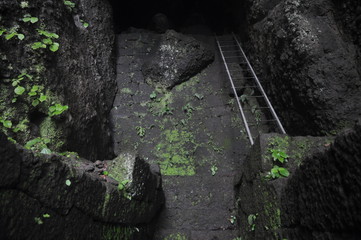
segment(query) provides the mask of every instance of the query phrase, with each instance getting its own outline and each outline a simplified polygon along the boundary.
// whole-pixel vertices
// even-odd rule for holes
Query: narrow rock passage
[[[118,91],[111,114],[113,129],[114,148],[117,154],[128,151],[137,153],[152,163],[156,163],[160,165],[163,180],[163,187],[166,198],[166,204],[160,215],[155,236],[156,240],[186,239],[203,240],[217,239],[222,240],[231,240],[237,237],[237,230],[235,216],[234,182],[241,162],[246,152],[248,145],[235,104],[229,95],[230,91],[218,53],[214,62],[196,76],[170,90],[157,89],[145,82],[141,69],[142,63],[152,49],[160,35],[147,32],[120,34],[117,39],[118,49],[117,74]],[[212,45],[216,52],[213,37],[195,36]]]

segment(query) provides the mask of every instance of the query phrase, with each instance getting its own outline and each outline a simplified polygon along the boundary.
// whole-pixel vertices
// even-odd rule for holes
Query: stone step
[[[176,208],[195,209],[199,210],[204,209],[226,209],[227,211],[234,205],[233,182],[233,177],[214,177],[209,174],[209,177],[175,177],[163,176],[163,187],[166,199],[166,208]],[[208,187],[212,185],[212,188]]]
[[[161,231],[156,233],[154,240],[181,240],[185,239],[190,240],[231,240],[236,239],[238,232],[239,231],[233,230],[221,230],[199,231],[182,230],[176,229],[162,229]]]

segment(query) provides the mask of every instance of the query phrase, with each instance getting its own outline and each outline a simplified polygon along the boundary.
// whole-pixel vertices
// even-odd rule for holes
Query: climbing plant
[[[0,99],[0,128],[8,137],[8,139],[15,143],[19,137],[23,139],[22,142],[25,148],[43,153],[52,153],[47,145],[52,141],[48,138],[39,136],[32,139],[28,133],[26,138],[24,134],[29,132],[29,112],[39,112],[51,118],[64,112],[69,109],[67,105],[62,105],[57,97],[41,83],[45,82],[43,81],[41,74],[44,68],[41,63],[47,53],[39,51],[41,49],[48,49],[52,52],[57,52],[61,44],[54,40],[59,39],[59,35],[46,29],[46,25],[39,17],[29,13],[27,9],[29,8],[29,2],[23,0],[19,6],[23,11],[22,17],[18,18],[18,22],[13,23],[13,26],[7,27],[0,25],[0,40],[13,45],[15,41],[19,41],[17,44],[26,51],[27,55],[21,62],[21,66],[26,62],[28,66],[18,70],[17,76],[9,79],[1,79],[1,84],[8,87],[2,88]],[[10,62],[8,66],[9,70],[16,74],[13,64],[16,64]],[[1,54],[2,60],[9,60],[5,54]],[[27,139],[24,143],[24,138]],[[37,41],[33,42],[35,38]]]

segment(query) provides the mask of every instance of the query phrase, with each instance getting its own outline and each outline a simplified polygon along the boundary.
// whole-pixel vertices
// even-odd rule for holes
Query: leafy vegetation
[[[216,165],[212,165],[211,168],[211,172],[212,176],[215,176],[218,170],[218,167]]]
[[[49,116],[53,116],[62,114],[64,111],[68,110],[69,107],[66,105],[56,104],[49,107]]]
[[[67,186],[71,186],[72,182],[71,184],[71,180],[67,179],[65,182],[65,183]]]
[[[145,128],[141,127],[142,126],[138,126],[136,127],[137,133],[140,137],[144,137],[146,132]]]
[[[256,224],[255,224],[258,214],[250,214],[247,218],[248,223],[250,228],[250,231],[254,231],[256,226]]]
[[[289,156],[286,152],[288,148],[289,145],[288,140],[289,140],[287,135],[286,137],[282,138],[283,137],[275,137],[271,139],[270,139],[268,151],[270,154],[273,162],[273,166],[266,176],[265,175],[266,179],[275,179],[279,178],[288,177],[290,173],[289,172],[283,165],[286,163]]]
[[[59,43],[55,42],[54,39],[58,39],[59,37],[60,36],[55,33],[52,33],[47,31],[43,29],[37,29],[38,34],[43,37],[42,41],[34,42],[31,47],[34,50],[38,49],[45,48],[49,47],[49,50],[53,52],[56,52],[59,48]]]
[[[75,3],[71,1],[65,0],[64,3],[65,6],[67,6],[68,10],[72,11],[75,7]]]
[[[29,14],[25,14],[22,20],[24,22],[29,22],[33,24],[39,21],[40,20],[36,17],[33,17]]]

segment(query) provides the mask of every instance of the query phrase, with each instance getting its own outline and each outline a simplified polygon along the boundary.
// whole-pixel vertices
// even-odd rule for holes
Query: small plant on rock
[[[250,229],[250,231],[254,231],[256,226],[255,222],[257,218],[258,214],[250,214],[247,219]]]

